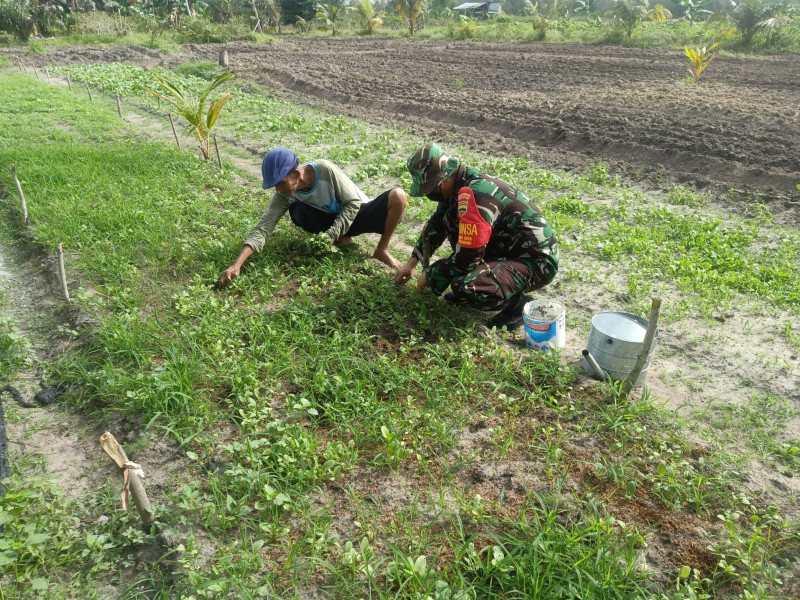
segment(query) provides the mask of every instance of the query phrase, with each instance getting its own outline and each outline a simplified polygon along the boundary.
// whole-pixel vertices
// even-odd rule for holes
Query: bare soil
[[[750,203],[752,195],[770,207],[779,222],[796,223],[800,218],[800,195],[795,187],[800,180],[800,62],[795,55],[741,58],[718,55],[697,86],[686,82],[688,61],[680,50],[561,44],[457,42],[452,41],[298,36],[267,44],[228,43],[229,62],[239,77],[301,103],[395,127],[399,124],[424,138],[465,145],[503,156],[528,158],[548,169],[583,170],[593,161],[604,160],[615,172],[641,179],[678,182],[696,189],[724,193],[738,202]],[[151,67],[201,60],[216,62],[221,45],[186,45],[179,53],[167,55],[141,47],[56,47],[41,55],[23,56],[35,65],[119,62]],[[22,48],[1,51],[8,57],[21,56]]]

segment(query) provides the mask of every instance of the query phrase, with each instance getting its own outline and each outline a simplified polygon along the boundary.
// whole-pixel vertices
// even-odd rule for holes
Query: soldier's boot
[[[520,294],[513,303],[486,321],[488,328],[497,327],[498,330],[505,326],[509,331],[518,328],[523,322],[523,309],[526,303],[532,300],[532,296]]]

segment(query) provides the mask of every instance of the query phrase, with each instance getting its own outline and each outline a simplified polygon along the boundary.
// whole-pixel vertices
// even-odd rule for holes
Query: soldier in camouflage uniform
[[[530,298],[524,293],[544,286],[552,281],[558,271],[558,248],[555,233],[534,203],[525,196],[521,190],[498,178],[461,164],[457,157],[448,157],[435,143],[428,143],[413,154],[407,164],[413,180],[410,192],[412,196],[426,196],[439,204],[425,226],[428,242],[425,249],[424,233],[419,239],[408,262],[398,269],[395,278],[396,283],[403,284],[410,280],[425,251],[432,253],[447,239],[454,251],[449,257],[432,263],[418,279],[418,288],[421,292],[428,286],[437,296],[450,287],[444,299],[456,303],[466,303],[481,310],[500,312],[487,322],[489,326],[514,328],[522,324],[522,308]]]

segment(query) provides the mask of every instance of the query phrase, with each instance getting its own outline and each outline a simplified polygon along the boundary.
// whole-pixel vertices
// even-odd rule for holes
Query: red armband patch
[[[459,230],[458,242],[459,246],[466,248],[479,248],[487,244],[491,235],[491,226],[487,223],[478,210],[475,199],[473,190],[468,187],[463,187],[459,192],[458,198]]]

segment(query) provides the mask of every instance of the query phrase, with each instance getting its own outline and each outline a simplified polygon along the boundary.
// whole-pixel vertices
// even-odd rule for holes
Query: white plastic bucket
[[[528,347],[544,350],[565,347],[565,306],[559,302],[547,299],[532,300],[524,305],[523,311],[525,340]]]

